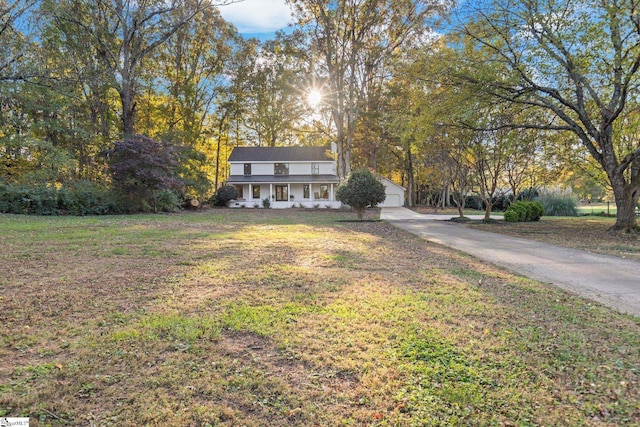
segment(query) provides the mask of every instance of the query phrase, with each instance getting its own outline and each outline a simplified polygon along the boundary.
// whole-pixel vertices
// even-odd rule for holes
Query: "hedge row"
[[[532,202],[519,201],[511,204],[505,212],[504,217],[506,221],[511,222],[537,221],[545,214],[545,208],[540,202],[536,201]]]
[[[115,194],[93,183],[83,182],[68,187],[56,188],[42,185],[34,186],[20,186],[0,184],[0,212],[16,214],[53,215],[101,215],[123,213]]]
[[[9,185],[0,183],[0,213],[40,215],[72,215],[77,216],[118,214],[140,212],[172,212],[178,210],[182,202],[179,196],[170,190],[160,190],[156,192],[153,200],[143,200],[137,197],[118,193],[91,182],[77,182],[72,185],[58,188],[42,185],[29,186],[23,185]]]

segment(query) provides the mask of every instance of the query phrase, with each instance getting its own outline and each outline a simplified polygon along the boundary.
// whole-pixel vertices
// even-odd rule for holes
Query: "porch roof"
[[[227,184],[276,184],[299,183],[337,183],[340,181],[336,175],[325,174],[315,175],[308,174],[310,175],[252,175],[248,176],[240,175],[232,175],[227,180]]]

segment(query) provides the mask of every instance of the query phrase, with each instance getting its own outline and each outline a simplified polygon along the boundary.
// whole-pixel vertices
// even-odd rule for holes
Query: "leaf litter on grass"
[[[330,211],[217,210],[176,215],[69,219],[27,218],[37,230],[45,220],[48,231],[31,249],[39,261],[24,266],[21,246],[8,244],[3,254],[9,276],[2,284],[3,305],[0,327],[0,415],[32,417],[34,425],[120,425],[130,422],[151,425],[424,425],[635,425],[640,418],[639,366],[640,326],[638,319],[617,314],[597,304],[508,273],[410,235],[381,222],[342,222],[349,214]],[[83,239],[95,240],[95,233],[67,241],[51,237],[86,223],[100,231],[101,243],[77,250]],[[26,225],[13,227],[10,215],[0,231],[12,242]],[[127,251],[114,257],[100,255],[120,246]],[[118,232],[126,223],[127,233]]]

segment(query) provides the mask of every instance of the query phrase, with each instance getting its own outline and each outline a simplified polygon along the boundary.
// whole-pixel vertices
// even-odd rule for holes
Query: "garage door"
[[[385,201],[381,204],[378,206],[383,207],[398,207],[402,206],[402,204],[400,200],[400,196],[396,194],[387,194],[386,197]]]

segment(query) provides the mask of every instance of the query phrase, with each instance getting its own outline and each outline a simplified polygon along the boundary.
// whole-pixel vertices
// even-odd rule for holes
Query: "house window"
[[[311,166],[311,171],[312,175],[318,175],[319,173],[319,163],[312,163]]]
[[[260,186],[253,186],[252,191],[252,195],[253,199],[259,199],[260,197]]]
[[[303,187],[303,198],[305,199],[309,199],[310,195],[310,188],[309,184],[304,184]]]
[[[244,166],[244,176],[251,176],[251,163],[245,163]]]
[[[276,197],[276,201],[288,201],[288,186],[284,185],[286,186],[275,186]]]
[[[235,185],[235,187],[237,191],[238,195],[238,199],[242,199],[244,198],[243,193],[243,185]]]
[[[289,164],[287,163],[275,163],[274,168],[274,174],[277,175],[289,175]]]

